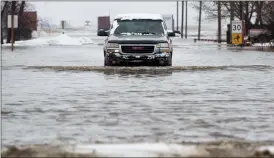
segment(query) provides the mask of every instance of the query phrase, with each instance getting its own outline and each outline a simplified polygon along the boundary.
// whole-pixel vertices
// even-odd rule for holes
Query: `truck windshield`
[[[146,35],[153,34],[157,35],[164,34],[164,30],[162,25],[162,21],[160,20],[119,20],[121,21],[117,21],[118,25],[114,32],[115,35],[130,34],[137,34]]]

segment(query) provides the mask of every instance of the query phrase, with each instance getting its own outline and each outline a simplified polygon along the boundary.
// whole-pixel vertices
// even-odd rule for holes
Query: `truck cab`
[[[164,66],[172,66],[172,58],[173,52],[172,41],[169,34],[165,23],[161,15],[157,14],[124,14],[120,15],[117,15],[112,23],[108,36],[105,41],[104,48],[104,66],[113,66],[126,65],[138,63],[138,64],[143,63],[151,65]]]

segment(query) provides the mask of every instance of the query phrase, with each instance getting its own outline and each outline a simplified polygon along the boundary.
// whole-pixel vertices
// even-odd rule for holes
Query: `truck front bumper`
[[[117,53],[106,53],[105,59],[107,62],[111,62],[113,64],[131,63],[149,63],[153,64],[157,63],[161,65],[165,65],[169,60],[170,56],[170,53],[164,53],[146,54],[123,54],[119,53],[115,52]]]

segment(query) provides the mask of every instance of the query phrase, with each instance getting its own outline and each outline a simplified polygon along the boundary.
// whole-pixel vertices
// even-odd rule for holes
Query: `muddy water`
[[[236,139],[240,141],[259,141],[274,140],[274,125],[273,121],[274,109],[273,105],[274,99],[274,53],[247,51],[237,51],[211,45],[186,45],[175,48],[173,64],[179,70],[162,73],[141,72],[137,73],[133,70],[122,73],[116,70],[111,73],[107,73],[102,69],[103,61],[102,47],[96,45],[82,46],[19,48],[12,52],[8,49],[2,49],[2,122],[2,145],[42,144],[56,141],[84,143],[100,142],[104,143],[137,142],[151,142],[160,141],[176,143],[181,142],[198,142],[231,139]],[[43,69],[34,66],[63,66],[62,70],[55,67]],[[91,68],[87,71],[88,66],[97,66],[95,71]],[[73,69],[74,66],[87,66]]]

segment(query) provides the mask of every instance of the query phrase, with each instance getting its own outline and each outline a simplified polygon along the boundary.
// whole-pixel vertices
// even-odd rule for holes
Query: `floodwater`
[[[273,121],[274,111],[274,53],[258,51],[239,51],[222,46],[218,46],[214,44],[195,44],[190,41],[174,41],[178,45],[174,49],[173,66],[196,67],[195,69],[185,69],[163,73],[137,73],[133,70],[127,73],[105,73],[103,69],[103,53],[102,46],[98,45],[72,46],[51,46],[16,48],[13,53],[8,49],[2,49],[2,145],[42,144],[51,143],[55,141],[85,143],[99,142],[104,143],[153,142],[159,141],[171,143],[190,142],[199,142],[230,139],[235,139],[245,141],[274,141],[274,125]],[[29,66],[97,66],[103,71],[84,71],[80,68],[74,71],[50,69],[25,69]]]

